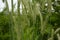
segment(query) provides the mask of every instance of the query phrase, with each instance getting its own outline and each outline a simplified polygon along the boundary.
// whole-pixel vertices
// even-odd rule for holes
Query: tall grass
[[[7,12],[9,13],[10,17],[10,23],[11,31],[12,39],[10,40],[43,40],[46,32],[46,30],[48,23],[49,17],[51,16],[51,12],[52,0],[44,0],[46,1],[42,0],[37,0],[39,1],[35,0],[32,0],[30,3],[30,0],[17,0],[18,4],[17,2],[18,5],[17,8],[16,12],[17,10],[17,15],[14,11],[14,6],[13,8],[14,3],[13,5],[13,0],[11,0],[12,8],[11,14],[9,11],[8,4],[6,0]],[[46,39],[49,40],[54,40],[54,34],[55,36],[58,29],[55,31],[54,31],[53,27],[51,30],[50,28],[50,36]],[[45,3],[47,3],[48,4],[47,9],[47,14],[46,12],[44,16],[43,13],[43,12],[45,8]],[[59,33],[57,34],[58,40],[60,40],[60,38]],[[22,2],[22,9],[20,9],[20,6]],[[20,11],[22,10],[22,15]],[[47,31],[48,31],[48,30],[47,29]]]

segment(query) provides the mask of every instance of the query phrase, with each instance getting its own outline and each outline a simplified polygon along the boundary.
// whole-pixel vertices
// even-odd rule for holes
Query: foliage
[[[60,13],[59,15],[60,11],[60,1],[58,0],[57,1],[53,0],[48,0],[50,1],[46,0],[45,1],[43,0],[30,0],[32,1],[28,0],[17,0],[18,2],[18,4],[16,12],[14,12],[13,4],[14,6],[13,1],[14,0],[11,0],[12,5],[12,9],[10,12],[9,10],[7,1],[5,1],[6,5],[6,9],[1,12],[0,15],[0,19],[1,17],[0,22],[0,27],[1,31],[0,29],[1,35],[0,36],[1,38],[0,39],[3,40],[11,40],[9,39],[14,40],[60,40],[59,38],[60,38],[59,34],[60,36]],[[22,9],[18,8],[21,6],[22,6]],[[46,4],[47,2],[47,6]],[[3,33],[2,31],[3,29]],[[9,14],[6,14],[7,13]]]
[[[10,36],[9,35],[9,16],[5,14],[3,13],[5,12],[0,12],[0,40],[8,40]]]

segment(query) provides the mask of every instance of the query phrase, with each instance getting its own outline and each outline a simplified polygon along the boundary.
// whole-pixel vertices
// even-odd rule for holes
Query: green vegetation
[[[14,7],[13,0],[11,0],[12,8],[12,9],[10,12],[9,9],[7,0],[2,0],[6,5],[6,6],[2,12],[0,12],[0,40],[60,40],[60,0],[55,1],[57,0],[17,0],[18,3],[16,4],[18,4],[17,7],[16,11],[14,11]],[[23,8],[20,8],[21,7]]]

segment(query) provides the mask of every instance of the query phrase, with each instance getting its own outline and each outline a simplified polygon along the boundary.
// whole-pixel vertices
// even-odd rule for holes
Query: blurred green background
[[[11,0],[11,6],[12,8],[10,12],[9,10],[9,6],[7,5],[9,5],[7,0],[2,0],[3,4],[4,2],[6,7],[4,7],[3,11],[0,12],[0,40],[60,40],[60,0],[17,0],[17,6],[16,6],[17,8],[14,12],[15,4],[12,3],[15,1]]]

